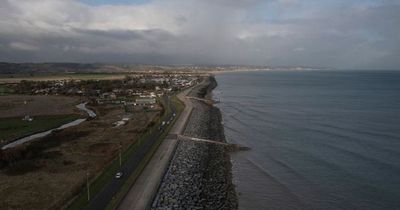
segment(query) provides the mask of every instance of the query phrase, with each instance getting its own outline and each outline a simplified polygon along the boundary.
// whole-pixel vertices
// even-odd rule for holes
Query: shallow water
[[[253,149],[232,155],[234,179],[239,195],[239,204],[241,209],[400,209],[400,72],[378,71],[271,71],[263,72],[225,73],[216,76],[219,85],[214,92],[215,99],[221,102],[217,105],[222,111],[226,136],[229,141],[245,145]]]
[[[89,117],[94,118],[97,116],[95,112],[91,110],[86,107],[87,103],[86,101],[85,103],[83,103],[76,105],[77,108],[81,110],[86,112],[89,116]]]
[[[59,127],[42,132],[27,136],[16,140],[8,144],[3,146],[1,149],[6,149],[14,147],[33,140],[35,139],[44,137],[50,134],[54,131],[56,130],[60,130],[74,126],[78,125],[87,120],[85,119],[78,119],[71,122],[64,124]],[[83,111],[87,112],[88,115],[93,118],[96,117],[96,113],[91,110],[85,107],[87,103],[82,103],[75,106],[77,107],[77,108]]]

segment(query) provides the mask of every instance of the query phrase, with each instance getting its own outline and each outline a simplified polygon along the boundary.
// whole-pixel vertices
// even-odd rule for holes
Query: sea
[[[231,153],[232,171],[239,201],[239,209],[275,209],[279,210],[314,209],[347,209],[351,210],[364,209],[385,210],[400,209],[400,71],[357,71],[353,70],[343,71],[320,70],[306,71],[271,71],[222,73],[216,75],[218,86],[214,91],[214,97],[222,113],[225,133],[228,142],[239,144],[250,148],[250,150]]]

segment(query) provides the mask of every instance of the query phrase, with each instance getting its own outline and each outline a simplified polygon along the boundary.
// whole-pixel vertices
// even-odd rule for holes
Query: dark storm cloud
[[[307,7],[306,1],[286,0],[260,1],[256,0],[207,0],[201,1],[185,0],[154,1],[145,5],[115,6],[111,5],[95,6],[86,5],[74,0],[14,1],[8,0],[0,5],[0,61],[7,61],[118,62],[130,63],[201,64],[242,64],[282,66],[295,65],[346,68],[377,68],[396,69],[400,64],[400,26],[400,6],[397,1],[374,1],[364,4],[351,4],[345,7],[325,7],[321,1],[316,8]]]

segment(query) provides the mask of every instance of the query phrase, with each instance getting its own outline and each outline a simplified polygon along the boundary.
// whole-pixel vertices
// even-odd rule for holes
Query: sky
[[[111,63],[165,64],[255,65],[278,66],[300,66],[345,69],[400,69],[400,0],[39,0],[0,0],[0,62],[60,62]]]

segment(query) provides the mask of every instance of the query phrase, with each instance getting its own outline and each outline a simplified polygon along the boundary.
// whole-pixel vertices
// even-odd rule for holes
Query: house
[[[139,98],[135,100],[136,105],[149,105],[154,104],[156,103],[156,99],[154,98]]]
[[[108,99],[115,100],[117,98],[115,93],[111,92],[112,93],[103,93],[101,97],[104,99]]]

